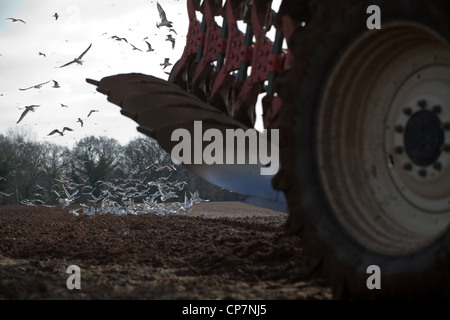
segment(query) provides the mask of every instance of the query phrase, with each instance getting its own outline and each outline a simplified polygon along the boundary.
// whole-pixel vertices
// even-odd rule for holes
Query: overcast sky
[[[188,22],[186,0],[159,0],[169,20],[173,21],[178,35],[171,34],[178,40],[173,50],[170,42],[164,40],[169,33],[167,28],[156,28],[156,23],[159,19],[155,1],[145,0],[0,0],[0,133],[4,134],[10,128],[17,127],[32,131],[38,141],[48,141],[72,147],[75,142],[81,138],[92,135],[103,135],[117,139],[120,143],[125,144],[131,139],[142,135],[136,131],[136,123],[120,114],[120,108],[108,102],[105,96],[96,92],[95,87],[85,82],[86,77],[99,80],[103,77],[120,73],[137,72],[156,76],[165,79],[169,78],[160,65],[167,56],[173,64],[181,57],[185,45]],[[83,58],[83,65],[73,64],[63,68],[56,68],[80,55],[92,42],[92,47]],[[35,112],[29,112],[20,123],[16,124],[25,106],[34,104],[40,105]],[[65,125],[75,130],[62,136],[58,135],[46,136],[54,129],[62,129]],[[25,91],[18,90],[42,83],[50,80],[56,80],[61,88],[53,88],[52,81],[38,89],[33,88]],[[125,38],[144,52],[133,50],[130,44],[109,39],[114,35]],[[145,36],[156,51],[146,53],[147,45],[144,41]],[[24,20],[27,23],[7,21],[10,17]],[[100,111],[87,118],[88,112],[93,109]],[[83,128],[77,121],[78,117],[85,120]],[[57,21],[53,16],[56,12],[59,16]],[[171,66],[164,70],[171,71]],[[68,108],[60,107],[67,104]],[[38,52],[45,53],[45,57]]]

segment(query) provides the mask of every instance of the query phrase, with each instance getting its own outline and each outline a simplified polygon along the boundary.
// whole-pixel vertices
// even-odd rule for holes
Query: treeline
[[[46,204],[53,205],[58,203],[58,194],[64,194],[64,184],[68,182],[91,187],[94,196],[98,196],[102,193],[101,182],[114,182],[131,178],[145,179],[148,183],[162,177],[169,177],[167,181],[186,181],[186,187],[180,193],[180,197],[184,196],[184,192],[198,192],[201,198],[213,201],[231,201],[242,200],[243,196],[215,186],[207,182],[193,174],[181,165],[176,165],[177,171],[146,169],[153,163],[158,163],[163,166],[172,163],[170,155],[161,148],[155,140],[146,137],[133,139],[125,147],[113,138],[90,136],[79,140],[71,149],[57,144],[33,141],[26,133],[18,131],[9,131],[4,135],[0,133],[0,204],[19,204],[30,199],[38,199]]]

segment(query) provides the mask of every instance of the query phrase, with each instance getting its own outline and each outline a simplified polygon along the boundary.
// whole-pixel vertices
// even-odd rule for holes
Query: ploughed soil
[[[68,209],[24,206],[0,206],[0,299],[193,299],[197,300],[224,299],[332,299],[331,291],[321,279],[311,277],[306,271],[306,264],[302,250],[302,241],[299,237],[285,234],[283,228],[287,214],[238,202],[203,202],[195,205],[190,213],[176,216],[160,216],[151,214],[116,216],[110,214],[89,216],[85,215],[73,216]],[[73,275],[66,270],[73,264],[80,268],[80,289],[68,289],[67,283],[74,284]]]

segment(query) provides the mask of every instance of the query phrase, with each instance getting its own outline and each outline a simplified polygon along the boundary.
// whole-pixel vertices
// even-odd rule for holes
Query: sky
[[[163,70],[161,64],[165,58],[170,58],[170,63],[175,63],[181,56],[185,45],[188,22],[186,0],[163,0],[159,1],[178,34],[171,33],[177,40],[174,50],[170,41],[165,41],[168,32],[167,28],[156,28],[156,22],[160,19],[154,0],[0,0],[0,133],[5,134],[8,130],[17,129],[30,133],[38,141],[55,143],[71,147],[81,138],[92,135],[114,138],[123,144],[143,135],[136,130],[137,123],[121,115],[119,107],[108,102],[103,94],[97,92],[94,86],[86,83],[85,78],[99,80],[104,77],[121,73],[135,72],[152,75],[164,79],[169,77],[164,71],[170,72],[172,65]],[[83,58],[83,65],[73,64],[63,68],[56,68],[79,56],[92,42],[92,46]],[[33,112],[29,112],[20,123],[16,124],[25,107],[32,104],[41,105]],[[45,82],[53,79],[59,83],[60,88],[53,88],[53,80],[43,86],[39,89],[19,90]],[[65,126],[72,128],[74,132],[66,132],[63,137],[58,134],[47,136],[54,129],[61,130]],[[128,43],[111,39],[113,35],[126,38]],[[155,50],[148,53],[145,36]],[[24,20],[27,23],[7,21],[10,17]],[[85,121],[83,127],[77,121],[78,117]],[[98,110],[88,118],[89,110]],[[130,43],[143,51],[133,50]],[[53,16],[56,12],[60,17],[56,20]],[[61,103],[68,107],[61,107]]]

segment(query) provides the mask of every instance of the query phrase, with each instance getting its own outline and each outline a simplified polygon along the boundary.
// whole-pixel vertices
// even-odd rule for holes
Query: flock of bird
[[[167,19],[166,13],[157,1],[156,5],[159,15],[160,21],[156,23],[157,28],[165,27],[169,29],[166,41],[170,41],[172,45],[172,49],[174,49],[176,40],[170,33],[171,32],[177,34],[173,27],[173,22]],[[81,54],[66,63],[54,68],[64,68],[72,64],[83,65],[83,58],[92,47],[92,42]],[[50,80],[24,88],[19,88],[19,90],[24,91],[32,89],[40,89],[51,81],[53,81],[53,85],[52,88],[61,88],[60,84],[55,80]],[[35,112],[36,108],[40,107],[40,105],[33,104],[20,109],[24,109],[19,118],[16,124],[20,123],[29,112]],[[57,129],[52,130],[47,136],[50,136],[57,133],[63,136],[65,131],[72,131],[74,130],[68,127],[64,127],[61,131]],[[171,67],[170,58],[165,58],[163,63],[160,63],[164,71],[169,65]],[[154,50],[151,44],[147,41],[148,37],[143,39],[147,46],[147,52],[153,52]],[[114,35],[109,38],[118,41],[123,41],[128,43],[128,39]],[[15,22],[21,22],[26,24],[25,20],[10,17],[5,19]],[[77,121],[83,128],[84,120],[78,117]],[[141,49],[130,43],[133,50],[143,51]],[[54,13],[53,17],[58,21],[59,13]],[[88,117],[94,112],[98,112],[98,110],[91,110],[87,117]],[[39,55],[46,57],[45,53],[38,52]],[[67,105],[61,104],[61,107],[68,107]]]
[[[139,178],[143,173],[137,173],[137,178],[115,179],[111,181],[99,181],[92,186],[85,183],[78,183],[66,178],[57,180],[63,188],[63,192],[59,192],[60,188],[55,186],[50,192],[55,195],[60,206],[75,216],[101,214],[112,214],[120,216],[126,215],[153,214],[164,216],[169,215],[188,214],[196,203],[208,201],[200,198],[198,191],[188,194],[184,191],[184,201],[167,200],[179,198],[177,194],[183,191],[187,185],[187,181],[169,181],[171,174],[159,178],[153,181],[149,181],[145,178]],[[23,199],[20,204],[30,206],[36,206],[57,207],[53,205],[48,205],[44,200],[45,188],[37,185],[37,191],[34,195],[35,199]],[[170,164],[163,166],[156,164],[149,165],[146,169],[175,171],[176,167]],[[100,192],[99,197],[93,194],[97,188]],[[77,202],[83,195],[84,203]],[[0,197],[13,195],[2,193]],[[204,211],[200,216],[204,216],[208,213]]]

